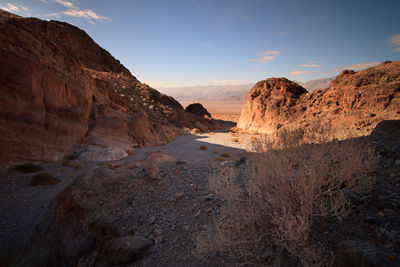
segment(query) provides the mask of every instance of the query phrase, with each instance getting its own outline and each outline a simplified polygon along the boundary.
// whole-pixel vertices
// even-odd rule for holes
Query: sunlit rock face
[[[44,21],[33,18],[23,18],[1,10],[0,15],[0,95],[1,99],[0,112],[0,163],[30,161],[47,161],[58,160],[71,151],[74,144],[87,143],[97,146],[93,151],[101,151],[101,160],[110,160],[126,155],[125,149],[129,147],[162,144],[167,143],[180,133],[177,128],[193,121],[192,115],[186,115],[181,105],[172,98],[163,94],[140,82],[117,60],[109,53],[98,45],[83,31],[69,24],[56,21]],[[213,122],[202,120],[206,128],[216,126]],[[93,153],[89,153],[89,159],[96,159]],[[107,159],[107,150],[111,156]]]
[[[375,67],[356,72],[349,70],[342,71],[330,84],[329,88],[312,92],[308,92],[299,85],[284,78],[273,78],[258,82],[249,93],[247,101],[242,110],[241,116],[238,122],[238,127],[247,130],[270,134],[276,134],[283,131],[299,128],[304,129],[315,129],[316,125],[330,130],[326,132],[330,137],[343,138],[368,135],[380,121],[391,119],[400,119],[400,61],[395,62],[385,62]]]

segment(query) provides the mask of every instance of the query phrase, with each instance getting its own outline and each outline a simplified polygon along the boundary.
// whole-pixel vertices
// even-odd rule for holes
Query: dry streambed
[[[202,212],[206,213],[204,205],[208,204],[203,200],[207,178],[206,173],[211,163],[237,160],[248,148],[245,138],[239,140],[237,133],[227,132],[212,132],[181,136],[165,146],[139,148],[122,160],[104,163],[100,162],[86,162],[75,160],[64,162],[64,167],[61,162],[48,163],[40,164],[44,169],[38,173],[47,172],[59,180],[59,184],[42,186],[31,186],[31,180],[35,173],[24,173],[14,170],[9,170],[1,172],[0,189],[0,241],[1,253],[5,253],[11,249],[21,247],[30,235],[41,217],[45,214],[56,195],[74,182],[78,178],[90,174],[97,168],[109,170],[108,176],[124,176],[134,179],[138,175],[161,176],[160,181],[150,185],[144,185],[138,192],[144,192],[159,200],[147,199],[147,210],[160,210],[152,214],[148,212],[140,217],[145,221],[155,217],[164,217],[164,213],[171,217],[178,216],[168,222],[157,231],[158,235],[163,231],[163,236],[169,235],[168,227],[177,227],[181,224],[185,232],[192,228],[186,216],[192,219],[197,219]],[[184,209],[174,204],[174,212],[166,212],[164,203],[174,203],[169,199],[182,194],[186,200]],[[138,212],[129,211],[133,214],[138,214]],[[186,220],[189,225],[183,225]],[[152,226],[149,231],[156,228]],[[175,214],[182,211],[181,215]]]

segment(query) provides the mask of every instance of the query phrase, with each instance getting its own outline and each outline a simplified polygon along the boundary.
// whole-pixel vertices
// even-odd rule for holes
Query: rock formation
[[[101,159],[117,159],[127,155],[125,151],[128,147],[162,144],[169,141],[181,132],[177,128],[195,120],[192,114],[187,115],[181,105],[172,98],[161,93],[140,82],[117,60],[97,44],[83,31],[69,24],[56,21],[44,21],[34,18],[23,18],[0,10],[0,94],[1,99],[0,112],[0,163],[31,161],[47,161],[58,160],[71,151],[74,144],[81,143],[89,143],[98,147],[90,154],[93,149],[85,147],[88,151],[86,159],[100,159],[96,156],[102,153]],[[202,118],[200,122],[204,128],[215,127],[215,122]]]
[[[195,103],[188,105],[185,110],[187,112],[198,115],[204,117],[204,116],[211,117],[211,114],[199,103]]]
[[[378,66],[357,72],[345,70],[331,82],[329,88],[312,92],[308,92],[303,88],[295,83],[283,78],[271,78],[257,83],[250,92],[246,103],[242,110],[241,116],[238,122],[238,127],[247,130],[270,134],[276,134],[285,130],[302,129],[313,129],[317,127],[329,128],[329,137],[343,138],[368,135],[380,121],[392,119],[400,119],[400,61],[383,63]]]

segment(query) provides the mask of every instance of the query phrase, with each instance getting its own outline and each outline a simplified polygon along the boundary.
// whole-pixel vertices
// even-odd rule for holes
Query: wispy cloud
[[[340,72],[340,71],[348,69],[349,70],[360,70],[376,66],[380,64],[380,62],[368,62],[364,63],[359,63],[351,65],[350,65],[343,67],[339,67],[332,70],[332,72]]]
[[[82,10],[76,9],[72,9],[70,10],[62,11],[61,13],[68,16],[84,18],[88,19],[101,20],[110,20],[110,18],[103,16],[100,15],[93,11],[89,9]]]
[[[301,67],[306,67],[315,68],[322,67],[316,63],[320,63],[317,61],[312,61],[304,64],[298,65]]]
[[[258,53],[258,58],[250,60],[250,62],[252,62],[256,63],[260,65],[260,64],[264,64],[265,62],[272,61],[280,54],[280,52],[275,50],[268,50],[263,52],[259,54]]]
[[[24,6],[20,5],[15,5],[7,2],[5,5],[0,5],[0,8],[8,12],[27,11],[28,11],[28,8]]]
[[[78,7],[74,4],[74,1],[62,0],[51,0],[52,2],[57,3],[68,9],[58,12],[56,12],[47,14],[47,16],[52,17],[60,18],[62,15],[86,19],[88,23],[94,24],[93,20],[111,20],[109,17],[103,16],[90,9],[82,9]],[[48,0],[42,0],[42,2],[47,3],[50,1]]]
[[[53,0],[53,1],[58,3],[64,6],[69,8],[73,8],[74,6],[72,2],[71,1],[63,0]]]
[[[400,34],[396,34],[391,36],[387,39],[387,43],[391,46],[395,46],[394,47],[391,51],[392,52],[400,52]]]
[[[311,73],[310,71],[302,71],[296,70],[298,71],[293,71],[288,74],[291,76],[298,76],[306,74]]]

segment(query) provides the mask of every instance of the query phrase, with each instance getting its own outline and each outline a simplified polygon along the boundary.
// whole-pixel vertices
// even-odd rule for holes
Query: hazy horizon
[[[353,69],[357,70],[373,66],[385,60],[400,60],[400,20],[398,19],[399,1],[385,1],[381,3],[374,1],[303,1],[263,1],[259,0],[183,1],[125,1],[111,2],[103,0],[0,0],[0,8],[22,16],[31,16],[49,20],[58,20],[70,23],[86,31],[97,43],[108,51],[125,66],[141,81],[155,88],[220,85],[236,85],[252,83],[271,77],[284,77],[301,82],[334,76],[344,69]]]

